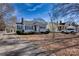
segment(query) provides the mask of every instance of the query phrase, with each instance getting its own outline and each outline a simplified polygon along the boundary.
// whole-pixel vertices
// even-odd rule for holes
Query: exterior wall
[[[64,25],[58,25],[58,30],[60,31],[66,29],[66,26]]]
[[[51,23],[47,25],[47,29],[49,29],[51,33],[52,32],[53,32],[52,24]],[[54,30],[56,32],[58,32],[58,26],[55,24],[53,24]]]
[[[36,30],[34,25],[29,25],[23,24],[25,25],[19,24],[17,24],[17,30],[24,30],[24,32],[41,32],[39,31],[44,32],[46,31],[46,26],[44,26],[36,25]],[[45,28],[42,28],[43,27]]]
[[[12,20],[8,23],[5,23],[5,34],[15,34],[16,32],[17,27],[16,24],[16,17],[14,16],[10,19]]]
[[[16,29],[15,28],[7,27],[5,29],[5,34],[12,34],[16,33]]]
[[[23,25],[21,24],[17,24],[17,30],[22,31],[23,29]]]
[[[27,25],[23,25],[23,28],[24,32],[34,32],[33,27],[34,26]]]
[[[43,32],[47,31],[46,26],[42,26],[44,27],[38,27],[41,29],[38,31]]]

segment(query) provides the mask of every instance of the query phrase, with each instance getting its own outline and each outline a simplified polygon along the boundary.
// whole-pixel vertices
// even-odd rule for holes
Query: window
[[[58,29],[61,30],[61,26],[59,26]]]
[[[33,26],[25,26],[25,30],[28,30],[33,29]]]
[[[27,30],[27,26],[25,26],[25,30]]]
[[[72,28],[68,28],[70,29],[66,29],[69,30],[75,30]]]
[[[22,29],[22,25],[17,25],[17,29]]]

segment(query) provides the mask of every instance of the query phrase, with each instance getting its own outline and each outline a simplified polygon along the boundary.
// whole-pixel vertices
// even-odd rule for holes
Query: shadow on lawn
[[[79,44],[75,44],[75,45],[68,46],[63,48],[59,48],[54,50],[49,50],[45,52],[51,53],[49,54],[55,53],[62,50],[74,47],[79,46]]]
[[[1,39],[0,42],[0,46],[7,45],[11,45],[20,44],[24,44],[29,43],[29,41],[19,40],[18,40],[14,38],[12,39]]]
[[[46,56],[50,56],[53,52],[53,54],[64,49],[71,48],[72,47],[79,46],[79,44],[75,44],[75,45],[68,46],[66,47],[53,50],[43,51],[37,52],[39,53],[36,52],[29,55],[30,56],[38,56],[38,55],[43,53],[46,54],[48,55]],[[13,51],[2,53],[3,54],[6,56],[21,56],[23,52],[24,54],[26,51],[25,57],[26,56],[28,55],[27,51],[31,51],[29,50],[25,50],[27,49],[32,46],[28,46],[30,47],[25,47],[21,49]],[[31,49],[34,50],[38,48],[36,48]]]
[[[71,40],[77,38],[79,38],[79,35],[71,37],[66,38],[68,37],[64,38],[57,38],[53,40],[52,39],[48,41],[52,41],[52,44],[57,43],[61,43],[65,41],[66,40]]]
[[[26,47],[15,50],[7,52],[1,53],[1,55],[6,56],[19,56],[28,51],[37,49],[37,46],[35,45],[29,45],[31,46],[26,46]],[[28,55],[28,54],[29,53],[25,54]]]
[[[15,51],[5,52],[5,53],[2,53],[2,55],[5,55],[5,56],[19,56],[26,52],[26,55],[28,55],[28,53],[27,52],[32,50],[32,51],[38,48],[39,46],[33,44],[33,45],[32,44],[30,46],[26,46],[27,47],[21,48],[22,49],[14,50]],[[33,55],[37,56],[37,55],[44,53],[48,55],[51,55],[52,53],[55,53],[64,49],[71,48],[71,47],[79,46],[79,44],[74,44],[74,45],[67,46],[62,48],[58,48],[54,50],[51,50],[49,49],[48,51],[44,51],[43,52],[41,51],[37,53],[37,52],[35,54],[31,54],[31,57]],[[49,44],[59,43],[58,44],[64,42],[65,40],[71,40],[76,38],[79,38],[79,35],[76,36],[75,37],[69,37],[69,38],[57,38],[58,39],[52,40],[52,43]],[[11,44],[19,44],[18,41],[15,40],[15,41],[13,40],[13,41],[3,41],[3,40],[0,40],[0,45],[8,45],[8,44],[11,45]],[[29,49],[29,48],[34,47],[32,49]],[[26,43],[26,42],[23,42],[23,43]],[[27,50],[28,48],[29,50]],[[42,41],[42,40],[41,40]],[[14,42],[13,41],[14,41]],[[49,41],[48,42],[49,42]],[[12,42],[12,43],[11,43]],[[22,43],[22,42],[21,43]]]

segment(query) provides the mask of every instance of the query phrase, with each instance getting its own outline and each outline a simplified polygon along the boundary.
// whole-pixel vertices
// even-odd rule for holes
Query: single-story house
[[[22,21],[15,24],[17,24],[17,31],[22,31],[26,33],[29,32],[44,32],[48,30],[46,28],[47,24],[46,22],[41,22],[29,21],[24,21],[22,18]]]

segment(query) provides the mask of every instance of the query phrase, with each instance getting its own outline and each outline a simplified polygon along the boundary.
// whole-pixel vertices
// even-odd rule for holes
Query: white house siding
[[[46,32],[47,31],[46,26],[41,26],[40,28],[40,32]]]
[[[17,24],[17,30],[23,30],[23,25],[21,24]]]
[[[33,27],[32,25],[26,25],[22,26],[24,27],[24,32],[34,32]]]
[[[21,24],[17,23],[17,27],[18,25],[17,30],[24,30],[24,32],[41,32],[39,31],[44,32],[46,31],[46,23],[35,22],[35,23],[31,21],[24,21],[24,23],[23,24],[19,23]],[[18,28],[19,26],[21,28]]]

